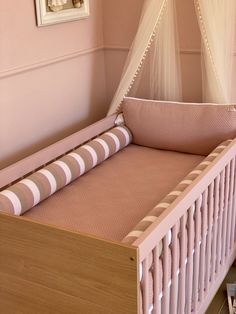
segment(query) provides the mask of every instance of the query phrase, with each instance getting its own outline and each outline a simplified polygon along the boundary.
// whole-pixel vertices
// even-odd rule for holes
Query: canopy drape
[[[129,93],[129,96],[151,99],[175,101],[182,101],[182,91],[180,63],[180,58],[178,36],[178,31],[176,15],[175,0],[168,0],[161,20],[155,31],[156,35],[152,37],[152,42],[144,60],[140,71],[137,76]]]
[[[141,68],[144,60],[158,30],[158,27],[162,21],[163,16],[166,12],[168,8],[168,4],[170,0],[145,0],[138,29],[132,45],[129,52],[121,80],[111,104],[108,114],[116,112],[124,97],[127,95],[131,88],[137,75]]]
[[[234,41],[236,29],[235,19],[236,7],[236,0],[194,0],[199,25],[202,37],[202,64],[203,86],[203,102],[227,103],[232,101],[232,83],[234,52]]]

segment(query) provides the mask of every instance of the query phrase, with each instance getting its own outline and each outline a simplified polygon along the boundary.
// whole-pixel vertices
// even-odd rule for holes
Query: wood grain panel
[[[98,239],[94,237],[62,230],[26,220],[22,218],[0,214],[0,303],[4,313],[18,313],[22,314],[31,313],[40,313],[39,310],[45,314],[53,313],[68,314],[104,314],[122,314],[126,313],[133,314],[138,313],[137,288],[137,250],[129,246]]]

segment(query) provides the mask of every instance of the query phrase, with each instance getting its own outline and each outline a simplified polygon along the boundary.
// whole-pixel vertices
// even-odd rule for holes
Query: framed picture
[[[45,26],[53,24],[72,21],[88,17],[89,15],[89,0],[36,0],[37,26]]]

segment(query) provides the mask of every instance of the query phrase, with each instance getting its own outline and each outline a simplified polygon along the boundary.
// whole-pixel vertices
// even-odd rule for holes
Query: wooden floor
[[[232,283],[236,282],[236,267],[231,267],[224,281],[219,289],[216,294],[213,300],[205,314],[229,314],[228,307],[227,298],[226,287],[226,283]]]

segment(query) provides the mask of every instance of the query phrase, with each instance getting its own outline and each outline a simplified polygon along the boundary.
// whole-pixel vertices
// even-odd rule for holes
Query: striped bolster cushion
[[[130,144],[132,137],[130,132],[125,126],[120,126],[114,128],[75,150],[74,151],[55,161],[15,184],[0,192],[0,210],[12,214],[21,215],[28,210],[57,191],[88,171],[108,158],[126,146]]]
[[[154,222],[155,222],[165,209],[167,209],[186,188],[206,169],[214,160],[233,140],[228,140],[219,145],[214,151],[210,154],[192,171],[177,185],[175,189],[171,192],[159,203],[142,219],[128,235],[124,238],[122,242],[126,243],[131,244],[140,237],[143,232]]]

